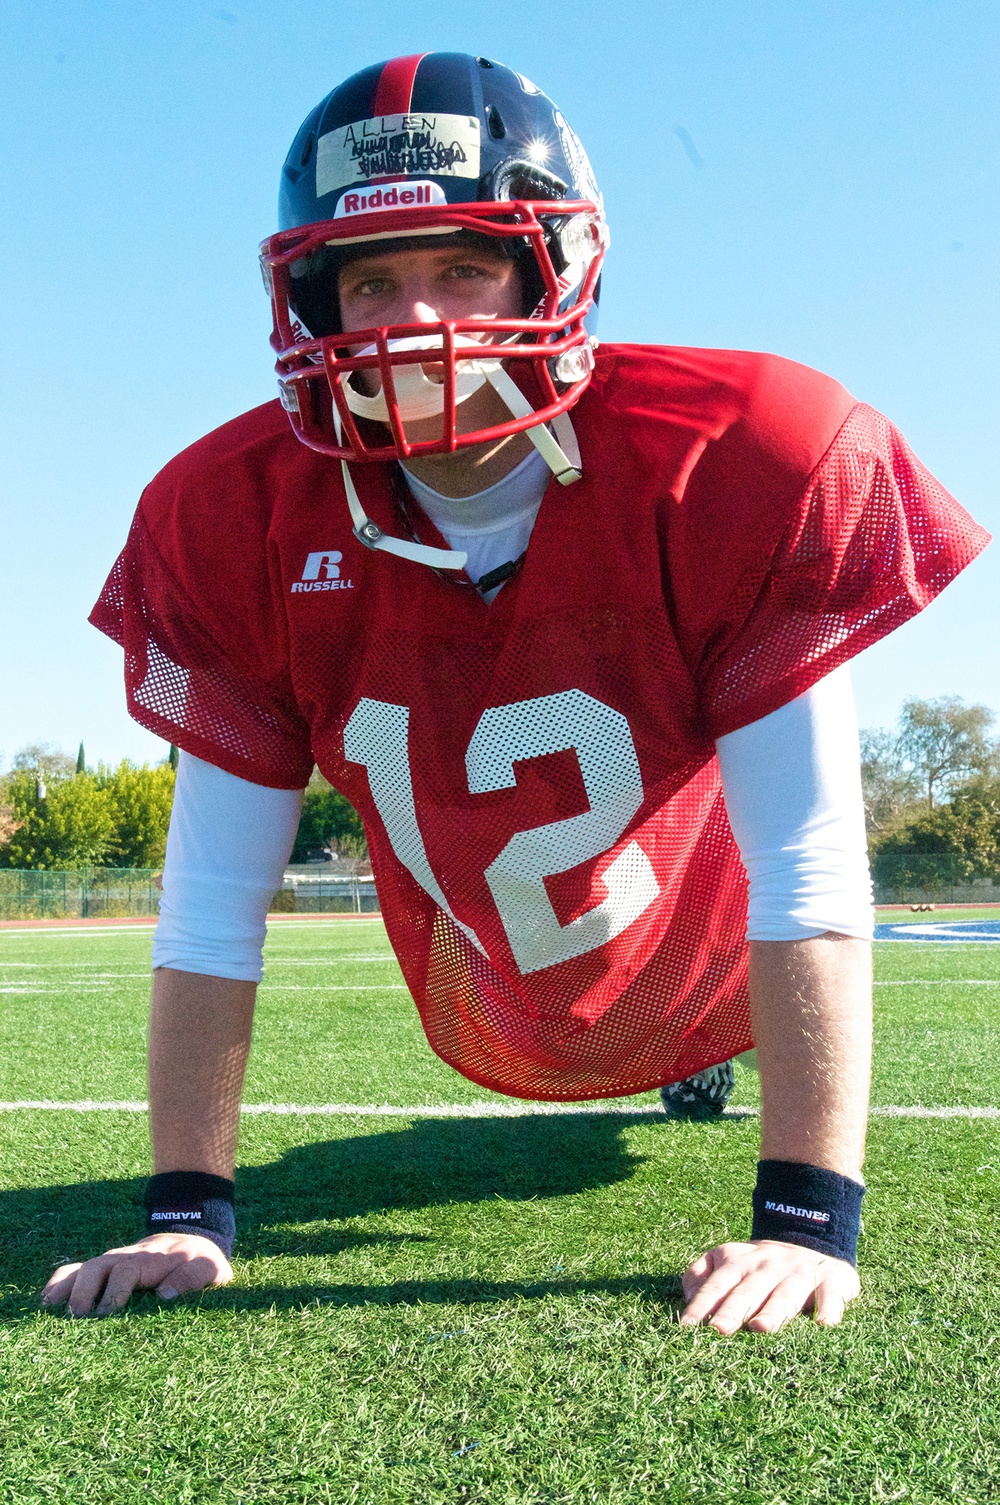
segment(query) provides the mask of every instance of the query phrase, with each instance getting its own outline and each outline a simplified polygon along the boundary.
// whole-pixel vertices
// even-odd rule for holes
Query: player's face
[[[489,249],[431,247],[378,253],[358,259],[340,271],[339,283],[341,323],[344,330],[466,319],[518,318],[523,315],[520,277],[515,263]]]
[[[347,331],[384,326],[435,323],[441,320],[516,318],[523,317],[522,285],[516,263],[489,248],[435,246],[377,252],[348,264],[339,274],[341,327]],[[456,427],[460,433],[505,421],[510,415],[490,386],[485,385],[456,409]],[[409,421],[406,432],[412,441],[440,439],[443,419],[437,417]],[[380,388],[376,372],[359,372],[354,379],[371,395]],[[421,366],[428,380],[444,384],[444,366],[438,361]],[[524,446],[507,444],[512,454],[519,454]]]

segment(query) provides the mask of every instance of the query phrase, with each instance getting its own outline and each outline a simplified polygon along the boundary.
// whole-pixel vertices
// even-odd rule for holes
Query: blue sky
[[[3,451],[0,545],[0,749],[7,757],[25,741],[85,742],[89,759],[159,759],[164,746],[132,723],[124,710],[119,652],[84,619],[122,542],[141,487],[180,447],[274,393],[267,309],[256,264],[256,243],[274,228],[278,170],[301,118],[338,81],[365,64],[402,53],[443,48],[493,55],[528,75],[556,100],[586,144],[603,189],[614,236],[601,312],[604,339],[769,349],[826,370],[897,421],[922,459],[979,519],[996,532],[1000,311],[997,282],[1000,10],[992,0],[839,1],[627,0],[598,6],[583,0],[462,5],[230,0],[223,6],[189,0],[7,0],[0,98],[5,235],[0,423]],[[858,660],[855,681],[863,724],[890,723],[906,695],[958,694],[1000,708],[1000,659],[994,645],[1000,550],[994,546],[925,615]]]

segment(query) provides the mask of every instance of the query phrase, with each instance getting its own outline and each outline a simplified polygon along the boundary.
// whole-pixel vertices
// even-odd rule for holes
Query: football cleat
[[[726,1106],[735,1084],[734,1061],[729,1060],[681,1081],[667,1084],[660,1088],[661,1101],[668,1117],[676,1120],[703,1121],[720,1115]]]

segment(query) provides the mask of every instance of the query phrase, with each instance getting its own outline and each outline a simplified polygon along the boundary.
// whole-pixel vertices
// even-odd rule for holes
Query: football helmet
[[[306,117],[284,165],[279,205],[280,229],[261,246],[261,264],[271,303],[280,395],[294,431],[307,446],[344,461],[349,500],[356,507],[346,462],[393,460],[448,452],[525,431],[564,484],[579,478],[579,454],[566,415],[592,376],[599,277],[609,238],[602,203],[586,153],[555,104],[523,76],[493,61],[456,53],[430,53],[393,59],[362,70],[335,89]],[[340,327],[338,272],[353,256],[426,243],[425,236],[483,237],[518,264],[524,303],[522,318],[466,319],[349,330]],[[509,409],[509,420],[461,434],[456,427],[456,409],[487,381]],[[407,422],[441,414],[440,437],[416,441],[407,437]],[[359,503],[354,528],[363,541],[380,546],[374,534],[366,538]],[[425,372],[428,350],[442,379],[433,382]],[[362,391],[354,373],[375,372]]]

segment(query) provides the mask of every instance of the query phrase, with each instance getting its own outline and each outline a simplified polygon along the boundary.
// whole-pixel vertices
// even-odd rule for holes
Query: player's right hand
[[[197,1235],[176,1233],[157,1233],[82,1263],[63,1264],[54,1273],[42,1292],[42,1304],[49,1306],[65,1302],[69,1316],[109,1316],[124,1307],[134,1292],[153,1289],[160,1298],[171,1300],[178,1295],[228,1283],[234,1274],[227,1258],[213,1241]]]

